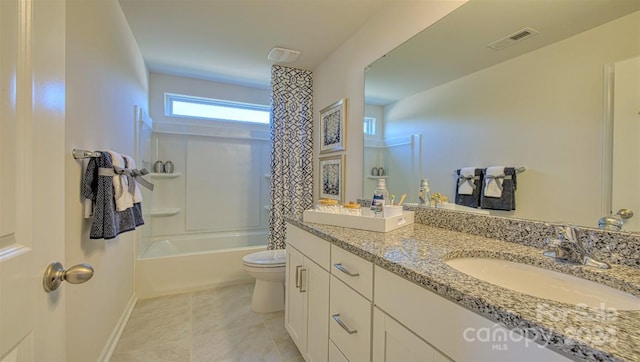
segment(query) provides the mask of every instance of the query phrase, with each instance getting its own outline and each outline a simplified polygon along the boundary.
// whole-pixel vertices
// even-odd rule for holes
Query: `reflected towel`
[[[472,195],[474,190],[477,186],[475,185],[474,181],[477,176],[475,174],[476,168],[472,167],[465,167],[458,170],[459,177],[458,180],[458,194],[463,195]]]
[[[499,198],[502,196],[503,186],[503,182],[505,175],[505,166],[493,166],[487,168],[485,172],[484,179],[484,188],[483,192],[484,197],[492,197]]]
[[[515,198],[515,193],[517,186],[516,171],[514,167],[504,167],[504,177],[501,181],[501,197],[486,196],[484,193],[485,187],[482,188],[483,194],[480,200],[480,207],[483,209],[487,209],[511,211],[516,209]]]
[[[476,168],[472,170],[474,176],[473,183],[476,187],[471,187],[473,191],[470,195],[467,195],[459,193],[459,176],[456,182],[456,186],[455,203],[459,205],[475,208],[477,208],[480,206],[480,202],[482,179],[482,169]],[[460,176],[462,169],[460,169],[455,172]]]

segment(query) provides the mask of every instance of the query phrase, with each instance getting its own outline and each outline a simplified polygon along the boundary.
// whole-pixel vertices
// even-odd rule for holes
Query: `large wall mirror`
[[[640,0],[471,0],[450,14],[367,67],[365,77],[365,117],[363,195],[366,199],[373,193],[377,178],[386,177],[389,193],[407,193],[407,202],[417,202],[419,179],[429,178],[432,192],[439,192],[453,200],[456,184],[455,170],[464,167],[513,166],[527,169],[517,176],[516,211],[490,211],[496,215],[596,227],[600,217],[623,208],[632,209],[636,215],[625,223],[623,231],[640,231]],[[379,167],[384,168],[384,177],[376,174]]]

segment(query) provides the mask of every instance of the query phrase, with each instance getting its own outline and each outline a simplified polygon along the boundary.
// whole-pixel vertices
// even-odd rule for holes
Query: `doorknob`
[[[44,271],[43,280],[43,284],[44,290],[48,293],[57,289],[64,280],[72,284],[78,284],[83,283],[91,279],[94,274],[94,270],[91,265],[84,263],[75,265],[70,268],[65,270],[62,264],[58,262],[51,262]]]

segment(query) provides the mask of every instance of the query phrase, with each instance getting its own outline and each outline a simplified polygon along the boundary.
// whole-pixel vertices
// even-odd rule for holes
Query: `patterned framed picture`
[[[339,155],[337,156],[332,156],[320,158],[320,187],[319,198],[325,198],[334,199],[344,203],[343,194],[345,178],[345,159],[344,155]]]
[[[334,103],[320,111],[320,153],[325,153],[344,150],[346,146],[345,133],[347,103],[347,99],[345,98]]]

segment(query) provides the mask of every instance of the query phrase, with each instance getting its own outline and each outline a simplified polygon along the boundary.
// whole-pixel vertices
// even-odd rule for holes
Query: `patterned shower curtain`
[[[281,249],[285,247],[285,216],[302,217],[303,210],[311,208],[313,202],[313,149],[312,130],[313,126],[312,91],[312,72],[303,70],[274,65],[272,69],[271,84],[271,139],[272,143],[271,158],[271,198],[269,228],[269,242],[268,249]]]

